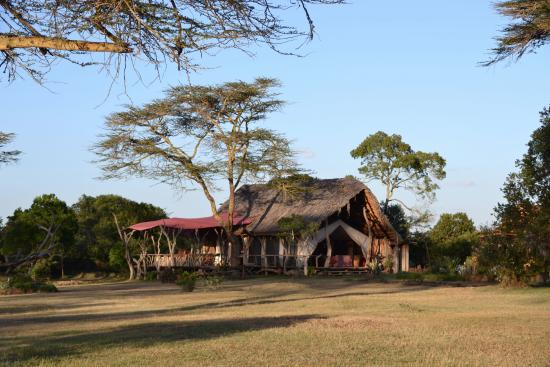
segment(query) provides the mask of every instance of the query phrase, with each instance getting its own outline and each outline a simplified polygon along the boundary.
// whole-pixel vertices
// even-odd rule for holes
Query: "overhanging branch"
[[[40,36],[5,36],[0,35],[0,50],[9,50],[19,48],[30,48],[51,49],[65,51],[103,52],[122,53],[131,53],[132,49],[128,46],[105,42],[97,42],[73,40]]]

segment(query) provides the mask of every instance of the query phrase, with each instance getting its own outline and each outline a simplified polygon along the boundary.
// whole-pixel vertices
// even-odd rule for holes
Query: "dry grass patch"
[[[19,366],[128,366],[149,365],[153,366],[286,365],[366,365],[515,366],[519,365],[548,366],[550,329],[550,289],[504,290],[493,286],[473,288],[410,286],[397,283],[375,283],[358,280],[325,278],[307,279],[268,278],[226,282],[217,290],[198,289],[195,293],[183,293],[175,286],[156,283],[121,283],[64,287],[59,293],[6,296],[0,298],[0,365]]]

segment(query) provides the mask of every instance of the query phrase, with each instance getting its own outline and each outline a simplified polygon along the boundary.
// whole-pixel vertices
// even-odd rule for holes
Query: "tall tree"
[[[3,151],[5,150],[0,150],[0,161],[0,165],[12,163],[17,161],[21,152],[17,150],[11,150]],[[13,133],[6,133],[0,131],[0,148],[1,149],[12,142],[15,136]]]
[[[497,229],[496,234],[489,236],[489,240],[484,243],[481,253],[486,255],[482,259],[487,264],[498,265],[504,272],[508,272],[507,276],[520,280],[527,275],[531,275],[539,272],[544,274],[547,281],[550,269],[550,108],[544,108],[540,115],[541,126],[534,131],[528,144],[528,151],[521,159],[516,162],[519,172],[510,174],[503,188],[504,200],[495,210],[497,219],[496,224]],[[496,247],[500,251],[491,251]],[[495,259],[500,261],[495,264]]]
[[[435,192],[439,187],[435,181],[444,179],[446,175],[445,169],[446,161],[437,153],[429,153],[413,150],[411,146],[403,141],[400,135],[389,135],[380,131],[369,136],[355,148],[351,152],[351,156],[356,159],[361,159],[362,166],[358,170],[368,181],[377,180],[385,186],[386,192],[383,208],[387,214],[389,205],[393,201],[400,203],[406,208],[411,209],[402,201],[394,196],[399,189],[409,190],[421,198],[431,200],[435,199]]]
[[[135,68],[137,59],[141,59],[157,67],[167,62],[175,62],[179,68],[188,71],[194,68],[193,55],[202,55],[226,48],[247,49],[252,44],[265,44],[276,51],[284,53],[283,45],[292,41],[312,39],[314,32],[314,23],[306,6],[317,4],[342,4],[345,0],[214,0],[208,1],[186,0],[96,0],[80,1],[58,0],[0,0],[0,66],[4,67],[8,80],[13,80],[21,70],[40,82],[55,60],[63,59],[85,66],[96,63],[93,59],[84,59],[81,55],[96,52],[107,53],[101,64],[109,66],[112,76],[125,71],[127,65]],[[291,9],[301,9],[308,25],[305,31],[296,27],[294,23],[285,19]]]
[[[488,66],[509,58],[519,59],[526,53],[534,52],[540,47],[550,41],[550,0],[510,0],[508,1],[500,1],[495,4],[496,9],[500,14],[511,18],[512,22],[504,27],[501,31],[502,35],[496,38],[497,42],[497,46],[492,50],[494,56],[490,60],[483,63],[483,65]]]
[[[129,106],[125,111],[112,114],[107,118],[106,133],[94,147],[105,178],[142,177],[169,184],[178,191],[199,188],[203,193],[215,218],[224,226],[227,235],[232,242],[233,217],[235,206],[235,191],[245,182],[261,180],[276,176],[281,172],[290,172],[289,167],[294,166],[294,153],[290,148],[290,142],[283,136],[275,131],[258,126],[270,113],[278,110],[284,104],[273,90],[278,84],[276,80],[260,78],[251,83],[233,82],[215,86],[187,86],[170,88],[164,98],[140,107]],[[229,194],[228,221],[223,221],[213,194],[222,182]]]

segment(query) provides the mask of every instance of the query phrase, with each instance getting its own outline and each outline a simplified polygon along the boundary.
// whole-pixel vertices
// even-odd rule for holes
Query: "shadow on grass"
[[[4,307],[5,306],[0,306],[0,316],[11,315],[15,315],[25,313],[30,313],[46,311],[63,311],[74,310],[83,308],[100,307],[112,305],[114,304],[111,302],[106,302],[104,303],[95,303],[91,304],[85,303],[78,303],[66,304],[68,303],[50,305],[46,304],[38,304],[20,305]],[[0,325],[2,322],[0,319]]]
[[[241,298],[227,301],[200,303],[176,308],[154,309],[124,312],[92,313],[82,313],[65,315],[60,314],[37,316],[31,316],[11,317],[7,319],[0,319],[0,327],[23,327],[27,325],[50,324],[64,322],[74,322],[115,321],[134,320],[142,318],[156,317],[194,311],[224,309],[239,307],[280,304],[304,301],[324,300],[351,297],[361,297],[409,293],[422,291],[433,288],[431,287],[416,286],[418,287],[407,287],[393,288],[385,291],[363,292],[346,292],[334,294],[324,294],[302,297],[290,297],[295,292],[289,291],[282,291],[261,296]],[[58,311],[63,311],[63,307],[59,307]]]
[[[44,359],[56,359],[116,347],[150,347],[158,344],[189,340],[200,340],[216,338],[240,333],[275,328],[285,328],[311,320],[325,318],[317,315],[299,315],[298,316],[266,317],[170,322],[145,323],[123,326],[103,331],[77,334],[65,333],[44,336],[39,339],[30,337],[0,338],[0,343],[5,349],[0,348],[0,364],[24,363]]]

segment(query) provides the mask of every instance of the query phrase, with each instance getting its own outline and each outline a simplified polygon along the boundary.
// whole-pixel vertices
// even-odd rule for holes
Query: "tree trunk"
[[[126,256],[126,261],[129,268],[129,276],[128,281],[133,280],[135,277],[135,270],[132,264],[132,259],[127,257]]]
[[[61,279],[64,279],[65,278],[64,267],[64,257],[63,255],[59,256],[61,257],[60,268],[61,266]]]

